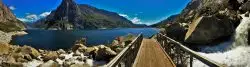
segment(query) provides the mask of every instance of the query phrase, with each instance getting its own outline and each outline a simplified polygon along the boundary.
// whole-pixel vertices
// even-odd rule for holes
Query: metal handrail
[[[127,46],[114,58],[107,64],[106,63],[105,67],[113,67],[122,66],[122,64],[126,65],[126,67],[130,67],[132,66],[136,56],[140,47],[143,37],[143,36],[144,35],[140,34]]]
[[[176,57],[176,52],[170,52],[175,49],[171,48],[171,47],[175,47],[176,50],[183,50],[181,51],[183,52],[185,52],[190,55],[190,67],[192,67],[193,57],[197,59],[203,63],[211,67],[223,67],[225,66],[221,64],[212,60],[208,59],[208,58],[201,55],[185,46],[179,42],[175,41],[176,40],[169,38],[171,37],[166,37],[168,36],[161,34],[163,33],[158,33],[157,37],[157,41],[160,43],[162,48],[164,48],[167,53],[168,51],[168,54],[174,53],[175,54],[174,56]],[[173,61],[174,59],[174,57],[170,55],[170,56],[172,59]],[[177,60],[175,64],[178,64],[179,62],[179,60],[178,60]],[[166,46],[168,45],[172,44],[171,45],[173,46]],[[180,51],[177,51],[177,53],[180,52],[182,52]],[[183,53],[179,53],[182,54],[183,54]],[[182,57],[184,57],[183,55]],[[159,42],[160,41],[162,42]],[[178,56],[177,58],[178,59]]]

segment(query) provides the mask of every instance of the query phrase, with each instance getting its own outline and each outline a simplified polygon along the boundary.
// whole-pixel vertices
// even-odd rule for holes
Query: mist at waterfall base
[[[233,43],[230,45],[231,49],[231,50],[221,52],[209,53],[198,52],[199,54],[219,63],[230,67],[250,67],[250,45],[249,47],[247,42],[248,38],[248,31],[250,28],[250,19],[249,17],[245,17],[244,13],[243,15],[240,16],[244,19],[242,19],[240,24],[239,25],[236,29],[235,34],[233,39],[234,39]],[[210,67],[206,65],[196,59],[193,62],[193,66],[198,67]]]

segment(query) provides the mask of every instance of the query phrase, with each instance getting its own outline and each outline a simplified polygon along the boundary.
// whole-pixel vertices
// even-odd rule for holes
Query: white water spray
[[[205,53],[197,52],[200,54],[204,56],[209,58],[210,59],[222,64],[224,64],[230,67],[250,67],[250,63],[249,65],[250,59],[250,46],[248,46],[248,31],[250,28],[250,17],[245,17],[244,13],[243,15],[240,16],[244,19],[242,19],[240,24],[239,25],[236,29],[235,35],[234,42],[232,45],[232,46],[231,50],[225,52],[211,53]],[[208,67],[208,66],[204,64],[197,60],[194,60],[193,65],[196,67]]]
[[[247,46],[248,45],[247,41],[248,43],[248,32],[250,28],[250,18],[249,17],[245,17],[244,13],[243,15],[240,16],[243,18],[241,22],[237,28],[236,29],[235,38],[235,42],[233,44],[233,48],[237,47],[238,46]]]

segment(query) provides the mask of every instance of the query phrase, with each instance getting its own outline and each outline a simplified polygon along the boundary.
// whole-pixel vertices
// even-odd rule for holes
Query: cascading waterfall
[[[231,50],[230,50],[223,52],[211,53],[207,53],[197,52],[200,54],[204,56],[209,58],[210,59],[222,64],[224,64],[230,67],[250,67],[250,63],[249,65],[250,59],[250,47],[248,45],[248,34],[250,27],[250,17],[245,17],[245,14],[244,14],[240,16],[244,19],[242,19],[240,24],[239,25],[236,29],[234,37],[234,41],[232,45]],[[209,67],[199,61],[198,60],[194,60],[193,65],[196,67]]]
[[[240,16],[244,19],[242,19],[240,24],[239,25],[236,29],[235,38],[234,42],[232,46],[232,49],[237,47],[238,46],[248,46],[248,35],[250,27],[250,18],[249,17],[245,17],[245,14],[244,14]]]

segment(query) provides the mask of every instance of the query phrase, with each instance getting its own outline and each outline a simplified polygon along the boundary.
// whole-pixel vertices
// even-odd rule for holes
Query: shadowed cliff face
[[[171,27],[174,27],[173,23],[174,24],[181,24],[185,23],[189,25],[188,26],[182,29],[189,28],[187,32],[183,32],[182,34],[188,34],[184,37],[186,37],[185,42],[189,43],[202,44],[208,44],[226,40],[232,36],[233,36],[234,32],[233,32],[236,28],[241,22],[240,22],[242,19],[240,15],[241,14],[245,13],[248,11],[250,11],[249,7],[245,7],[248,5],[250,5],[250,0],[191,0],[187,6],[186,7],[178,16],[173,18],[174,20],[169,24],[165,24],[166,31],[167,30],[171,30]],[[211,20],[197,21],[198,18],[202,18],[200,17],[205,17],[209,18],[209,16]],[[179,36],[174,36],[175,38],[184,39],[183,37]],[[192,35],[192,38],[190,40],[186,40],[190,38],[189,34],[190,35]],[[181,28],[184,26],[179,25],[181,30]],[[175,34],[173,33],[166,33],[169,34]],[[203,41],[199,41],[202,40],[203,38]],[[175,32],[177,31],[172,31]],[[203,36],[205,37],[200,37]]]
[[[5,6],[2,2],[2,0],[0,0],[0,30],[7,32],[19,30],[21,30],[25,29],[25,26],[24,25],[21,21],[17,20],[13,13],[11,12],[9,8]]]
[[[81,19],[81,13],[76,3],[74,2],[72,1],[74,0],[63,0],[63,1],[59,7],[55,10],[53,18],[54,16],[54,18],[50,20],[54,21],[59,20],[64,20],[70,22],[78,22],[79,20],[77,19]]]
[[[40,28],[44,28],[51,29],[49,28],[64,29],[92,29],[105,28],[109,28],[126,27],[134,27],[134,24],[130,21],[125,18],[120,16],[116,13],[107,11],[100,9],[87,5],[83,4],[79,5],[77,4],[72,0],[63,0],[61,4],[56,10],[52,11],[52,13],[44,19],[40,20],[39,21],[35,23],[35,26]]]

